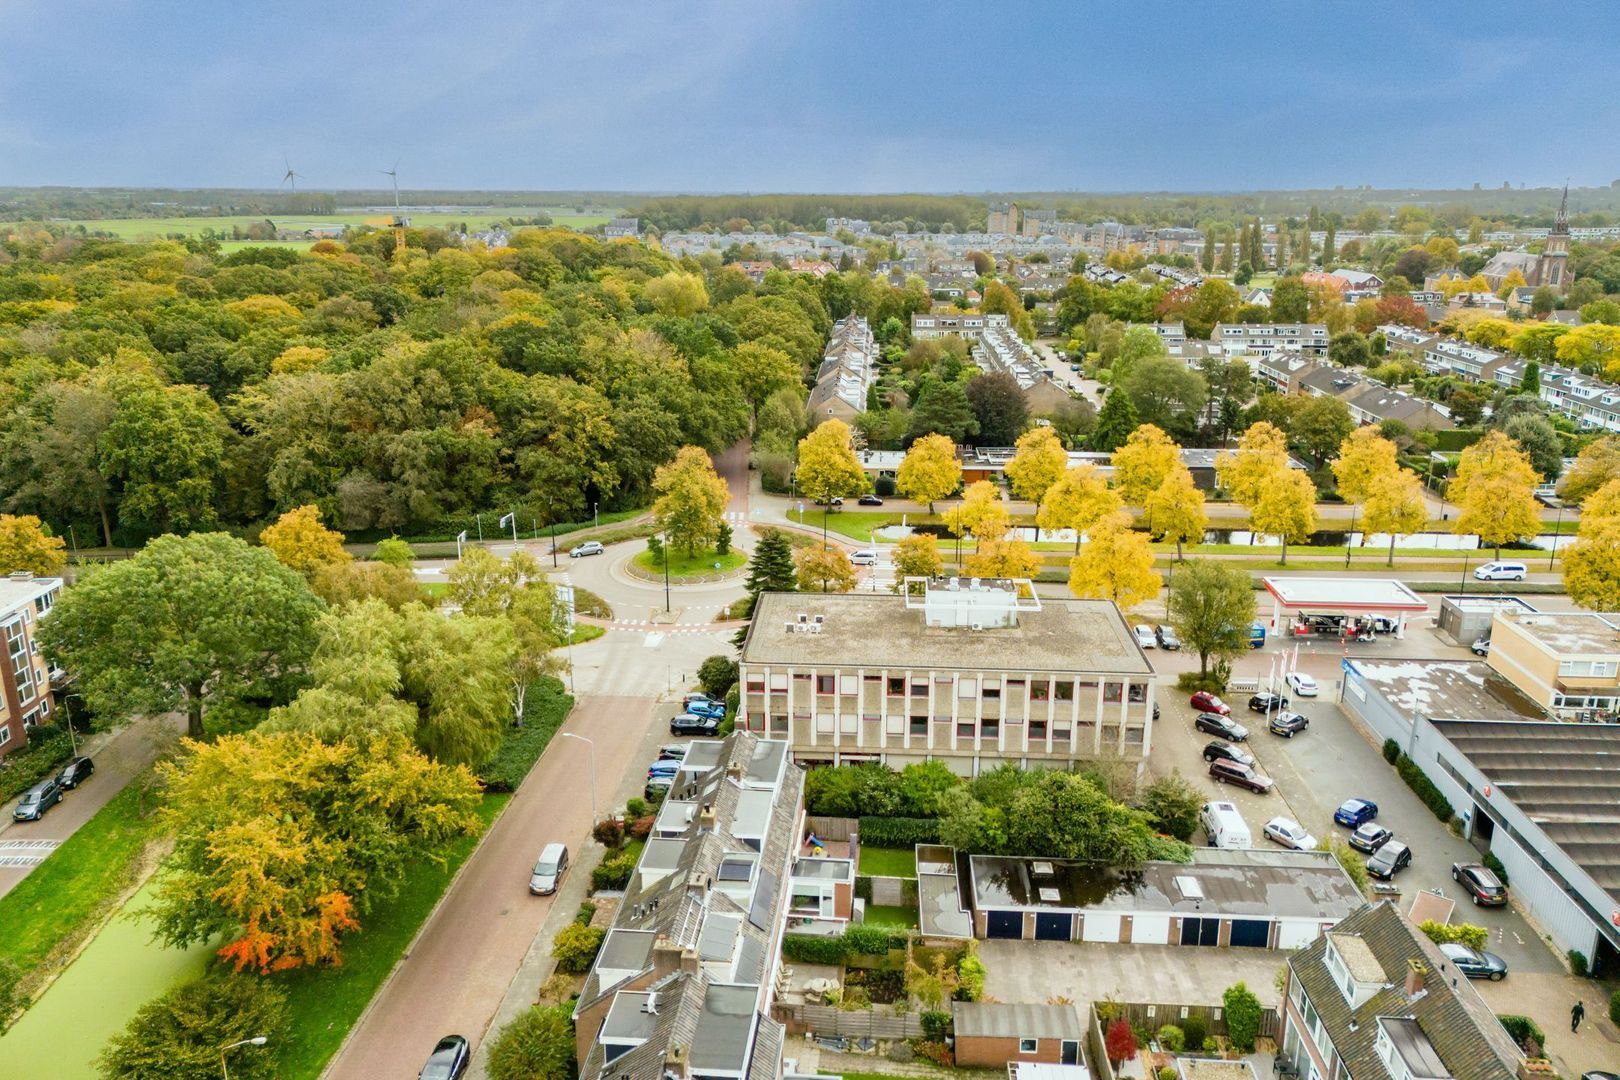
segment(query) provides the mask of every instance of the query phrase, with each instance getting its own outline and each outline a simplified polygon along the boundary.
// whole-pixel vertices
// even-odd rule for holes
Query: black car
[[[1195,720],[1195,729],[1230,741],[1239,742],[1247,740],[1249,734],[1246,728],[1228,717],[1213,713],[1200,713]]]
[[[62,795],[62,788],[57,778],[51,777],[36,784],[23,793],[13,813],[14,821],[38,821],[50,808],[60,802]]]
[[[58,781],[64,789],[70,790],[75,788],[94,773],[94,762],[89,757],[76,757],[68,762],[62,769],[58,775]]]
[[[1393,831],[1375,822],[1369,821],[1356,828],[1349,838],[1350,846],[1365,853],[1373,854],[1393,837]]]
[[[1508,901],[1507,889],[1492,871],[1480,864],[1453,864],[1451,870],[1452,878],[1462,884],[1476,906],[1505,906]]]
[[[1261,692],[1251,696],[1248,702],[1248,710],[1262,714],[1287,708],[1290,702],[1285,696],[1270,692]]]
[[[1203,752],[1203,759],[1207,762],[1218,760],[1225,760],[1251,767],[1255,766],[1255,759],[1251,753],[1240,747],[1218,740],[1214,740],[1205,745]]]
[[[673,735],[713,735],[717,733],[720,721],[716,718],[696,715],[689,713],[680,713],[671,718],[669,731]]]
[[[1400,841],[1391,839],[1385,842],[1372,857],[1368,859],[1366,867],[1370,875],[1389,881],[1399,871],[1409,866],[1412,860],[1412,854],[1410,848]]]
[[[884,500],[876,494],[867,494],[861,496],[858,500],[858,505],[869,506],[880,506],[884,505]]]
[[[645,785],[643,795],[646,800],[656,800],[667,796],[673,785],[674,774],[660,774],[649,777]]]
[[[1285,711],[1281,711],[1273,714],[1268,722],[1268,729],[1273,733],[1286,738],[1291,738],[1296,734],[1305,730],[1308,726],[1309,722],[1307,718],[1301,714]]]
[[[439,1040],[419,1075],[418,1080],[457,1080],[466,1072],[470,1059],[469,1044],[465,1038],[459,1035],[449,1035]]]
[[[1439,945],[1440,950],[1451,963],[1468,978],[1483,978],[1499,982],[1507,973],[1507,966],[1505,961],[1497,955],[1486,951],[1476,950],[1460,943],[1448,943]]]

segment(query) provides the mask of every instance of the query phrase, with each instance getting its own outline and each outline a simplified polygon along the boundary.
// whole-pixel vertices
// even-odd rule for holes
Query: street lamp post
[[[1347,570],[1350,569],[1353,538],[1356,522],[1357,507],[1353,505],[1350,530],[1347,534],[1346,547],[1346,557],[1345,566]]]
[[[1549,572],[1553,571],[1559,544],[1563,503],[1560,498],[1558,509],[1557,521],[1550,545],[1549,564],[1548,568]]]
[[[547,497],[546,502],[551,533],[551,550],[554,570],[558,565],[557,552],[556,548],[555,515],[553,509],[553,503],[550,497]]]
[[[228,1080],[228,1071],[226,1063],[226,1053],[230,1050],[245,1045],[250,1045],[261,1048],[267,1044],[269,1038],[261,1035],[237,1041],[222,1047],[219,1052],[223,1080]]]
[[[591,775],[591,784],[593,815],[593,824],[597,819],[596,764],[594,754],[594,742],[590,738],[572,733],[565,732],[561,734],[563,738],[571,738],[586,743],[590,753]]]
[[[662,558],[666,599],[666,614],[670,613],[671,609],[670,596],[670,581],[668,565],[669,559],[669,541],[666,530],[662,535]]]

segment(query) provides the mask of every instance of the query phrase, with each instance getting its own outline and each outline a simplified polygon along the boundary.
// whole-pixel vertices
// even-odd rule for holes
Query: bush
[[[933,1042],[943,1042],[951,1031],[953,1020],[952,1014],[947,1011],[931,1010],[922,1012],[919,1017],[925,1038]],[[1616,997],[1620,997],[1619,991]]]
[[[72,756],[72,741],[66,730],[53,725],[36,727],[30,734],[28,745],[6,757],[7,767],[0,775],[0,803],[9,800],[53,773]]]
[[[616,850],[621,847],[624,837],[624,823],[620,818],[610,817],[597,822],[593,828],[592,833],[594,839],[608,849]]]
[[[291,1033],[285,994],[270,981],[251,975],[215,975],[184,984],[140,1008],[121,1033],[113,1037],[98,1058],[99,1073],[106,1078],[164,1077],[168,1080],[214,1080],[220,1073],[219,1048],[234,1042],[263,1035],[268,1041],[264,1047],[245,1046],[232,1052],[229,1063],[232,1074],[241,1080],[268,1079],[279,1075],[277,1055]]]
[[[1581,951],[1572,948],[1566,955],[1572,974],[1578,977],[1587,977],[1589,968],[1587,959]]]
[[[588,971],[601,947],[606,935],[605,929],[572,922],[558,932],[553,942],[552,955],[556,958],[558,970],[573,974],[582,974]]]
[[[584,900],[576,912],[574,922],[589,926],[599,906],[593,900]]]
[[[939,843],[939,821],[931,818],[873,817],[860,817],[859,822],[859,835],[862,843],[877,847],[892,848],[910,848],[917,844]]]
[[[794,934],[784,934],[782,949],[784,958],[797,962],[826,965],[840,965],[845,957],[844,944],[841,938]]]
[[[647,815],[651,809],[648,802],[643,797],[633,797],[626,801],[625,816],[629,820],[633,821]]]
[[[958,999],[971,1002],[978,1001],[983,997],[985,980],[985,966],[977,955],[977,941],[969,940],[958,963],[958,976],[959,984],[957,994]]]
[[[1544,1054],[1547,1046],[1544,1032],[1534,1020],[1527,1016],[1512,1014],[1498,1014],[1498,1020],[1514,1040],[1529,1056],[1529,1044],[1533,1041],[1536,1047]]]
[[[874,493],[881,497],[887,498],[896,494],[896,483],[894,478],[880,474],[874,482]]]
[[[1185,1035],[1183,1029],[1173,1024],[1166,1024],[1161,1027],[1157,1033],[1157,1040],[1161,1049],[1169,1053],[1176,1054],[1182,1052],[1185,1046]]]
[[[572,1080],[576,1077],[575,1042],[570,1006],[564,1003],[548,1007],[534,1006],[500,1030],[491,1049],[488,1064],[488,1074],[491,1080]]]
[[[1223,1000],[1228,1036],[1234,1048],[1243,1053],[1253,1052],[1260,1025],[1262,1010],[1257,997],[1240,981],[1227,989],[1223,994]]]
[[[628,834],[632,839],[643,840],[649,836],[656,822],[656,815],[650,813],[634,819],[628,827]]]
[[[1454,815],[1454,811],[1446,797],[1413,760],[1403,753],[1399,756],[1396,766],[1398,774],[1442,823],[1449,823]]]
[[[1488,931],[1484,927],[1468,924],[1442,924],[1432,920],[1425,920],[1418,928],[1436,944],[1459,943],[1475,949],[1483,950],[1488,944]]]
[[[625,850],[610,855],[602,860],[592,871],[592,887],[594,891],[609,890],[619,890],[626,887],[635,868],[635,858],[632,852]]]
[[[573,703],[560,680],[548,676],[534,681],[526,692],[525,705],[526,722],[523,727],[508,727],[501,743],[492,758],[476,771],[488,792],[513,792],[527,775],[568,715]]]
[[[728,691],[738,682],[738,665],[736,661],[723,655],[713,655],[702,661],[698,671],[698,677],[702,690],[712,699],[723,699]]]
[[[1111,1064],[1117,1067],[1122,1062],[1133,1060],[1137,1057],[1139,1046],[1137,1035],[1127,1020],[1122,1017],[1111,1022],[1106,1031],[1105,1040],[1105,1052]]]
[[[1207,1023],[1204,1017],[1200,1014],[1193,1013],[1184,1019],[1181,1025],[1184,1035],[1184,1051],[1195,1053],[1204,1051],[1207,1037]]]
[[[1486,852],[1481,859],[1481,863],[1498,877],[1502,885],[1506,886],[1510,884],[1508,875],[1503,865],[1497,856],[1491,852]]]
[[[880,927],[861,924],[850,924],[843,933],[842,938],[845,949],[845,955],[877,955],[886,953],[890,946],[891,936],[889,931]]]
[[[1161,1067],[1158,1071],[1158,1080],[1177,1080],[1177,1073],[1174,1067],[1166,1065]]]
[[[1610,995],[1608,1010],[1611,1021],[1620,1025],[1620,990],[1616,990]]]
[[[1203,674],[1196,672],[1185,672],[1178,675],[1176,684],[1178,689],[1189,694],[1201,691],[1207,691],[1217,694],[1224,693],[1226,689],[1225,682],[1213,673]]]
[[[1390,765],[1396,765],[1401,753],[1398,743],[1393,739],[1386,739],[1382,749],[1384,758]]]
[[[854,897],[872,903],[872,877],[863,875],[856,878],[854,888]]]

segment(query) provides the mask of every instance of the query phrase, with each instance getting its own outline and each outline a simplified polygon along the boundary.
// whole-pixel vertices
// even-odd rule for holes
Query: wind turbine
[[[399,199],[399,192],[397,178],[397,167],[399,160],[397,158],[392,168],[388,170],[379,170],[382,174],[390,176],[393,186],[395,205],[395,212],[392,219],[392,227],[395,237],[395,259],[403,258],[406,247],[406,229],[409,225],[409,219],[402,215]]]
[[[397,180],[397,170],[398,160],[397,158],[392,168],[388,170],[378,170],[381,174],[390,176],[393,184],[393,190],[395,203],[396,217],[400,209],[399,196],[399,192]]]
[[[297,174],[291,166],[285,154],[284,155],[284,163],[286,170],[282,179],[282,184],[286,185],[290,184],[292,193],[296,193],[296,179],[301,178],[301,174]]]

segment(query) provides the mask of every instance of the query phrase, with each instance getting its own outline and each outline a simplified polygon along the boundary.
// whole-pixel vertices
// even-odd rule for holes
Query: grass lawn
[[[927,523],[939,524],[943,519],[939,516],[920,513],[905,513],[890,511],[853,511],[847,510],[832,512],[807,507],[803,517],[803,528],[821,530],[825,517],[827,531],[864,542],[871,542],[873,530],[891,525],[900,525],[903,516],[908,525]],[[800,516],[796,510],[789,514],[789,519],[798,524]]]
[[[863,845],[860,847],[858,872],[862,875],[913,878],[917,875],[914,849],[903,849],[872,847]]]
[[[904,929],[910,929],[918,926],[918,910],[912,907],[868,904],[865,908],[865,924],[870,925],[888,926]]]
[[[436,602],[442,601],[448,594],[449,582],[419,582],[419,587]]]
[[[691,577],[736,569],[746,563],[746,556],[739,551],[733,550],[718,556],[713,549],[701,550],[689,556],[683,548],[665,548],[668,556],[668,571],[671,579]],[[633,561],[637,567],[650,574],[662,575],[664,566],[646,550],[634,556]],[[715,563],[720,565],[717,571]]]
[[[136,778],[0,901],[0,924],[6,931],[0,938],[0,957],[14,961],[26,976],[57,952],[66,952],[104,915],[116,897],[133,883],[140,854],[156,830],[152,796],[146,796],[147,818],[140,817],[140,778]]]
[[[300,969],[271,976],[288,992],[293,1034],[280,1050],[281,1075],[289,1080],[316,1080],[444,892],[456,872],[475,847],[478,838],[468,837],[456,843],[443,867],[424,858],[401,877],[399,893],[361,916],[365,931],[351,936],[344,945],[342,965],[334,968]],[[477,811],[487,827],[511,796],[507,794],[486,794]]]
[[[582,587],[575,585],[574,590],[574,600],[576,613],[598,618],[611,619],[613,614],[610,605],[598,595]]]
[[[605,629],[599,626],[579,623],[575,627],[568,644],[575,645],[591,641],[603,636]]]

